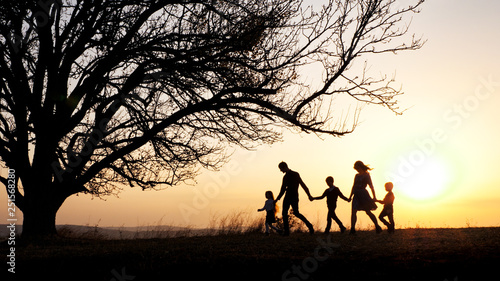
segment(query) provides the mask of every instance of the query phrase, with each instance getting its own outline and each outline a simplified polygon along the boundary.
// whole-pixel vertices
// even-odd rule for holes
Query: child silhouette
[[[337,200],[339,196],[345,201],[350,202],[350,200],[343,195],[339,188],[334,185],[334,180],[332,176],[328,176],[325,181],[329,188],[324,191],[323,195],[317,197],[313,197],[312,200],[319,200],[327,197],[327,205],[328,209],[327,220],[327,225],[325,231],[328,234],[330,231],[332,218],[339,226],[341,233],[345,232],[346,229],[335,213],[335,211],[337,204]]]
[[[269,228],[271,228],[279,233],[283,232],[275,226],[271,225],[276,222],[276,218],[277,208],[274,197],[272,191],[265,191],[265,196],[267,199],[263,208],[257,210],[260,212],[265,210],[266,212],[266,219],[265,224],[266,230],[265,234],[269,236]]]
[[[395,197],[392,191],[393,187],[393,183],[388,181],[385,185],[385,190],[386,188],[387,193],[383,200],[378,200],[376,201],[380,203],[385,205],[379,216],[380,221],[385,224],[388,228],[388,232],[390,233],[394,233],[395,229],[395,225],[393,215],[394,210],[393,209],[393,204]],[[389,220],[389,222],[383,218],[387,216]]]

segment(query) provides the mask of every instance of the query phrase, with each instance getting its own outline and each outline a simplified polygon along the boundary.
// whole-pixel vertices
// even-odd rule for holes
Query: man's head
[[[280,162],[278,166],[280,170],[284,173],[286,173],[289,169],[287,163],[283,162]]]

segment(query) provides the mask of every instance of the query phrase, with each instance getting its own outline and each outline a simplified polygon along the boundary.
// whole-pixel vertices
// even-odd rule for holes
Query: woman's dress
[[[353,210],[371,211],[377,209],[377,206],[374,201],[369,194],[366,188],[366,186],[372,183],[371,180],[370,174],[366,173],[367,174],[358,174],[355,176],[353,188],[353,193],[354,195],[352,205]]]

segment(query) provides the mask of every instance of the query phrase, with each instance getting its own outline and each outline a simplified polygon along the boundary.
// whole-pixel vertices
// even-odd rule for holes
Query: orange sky
[[[326,187],[324,179],[331,175],[345,196],[349,195],[355,173],[353,163],[360,159],[375,169],[371,172],[377,195],[381,200],[385,194],[384,183],[390,180],[394,182],[396,224],[400,227],[435,227],[500,226],[500,181],[496,172],[500,151],[500,110],[500,53],[500,22],[497,14],[500,9],[500,1],[441,0],[424,3],[421,14],[415,15],[412,24],[412,31],[429,40],[422,49],[417,51],[371,58],[368,62],[374,73],[395,73],[406,94],[399,98],[401,108],[409,109],[401,116],[396,116],[388,110],[377,106],[365,106],[360,117],[360,124],[352,134],[339,138],[285,133],[283,142],[270,146],[263,146],[252,152],[236,150],[230,162],[218,172],[203,172],[195,186],[180,185],[161,191],[143,191],[126,187],[119,198],[93,199],[88,195],[73,196],[67,200],[58,213],[57,223],[109,226],[140,226],[162,224],[187,225],[195,227],[207,227],[211,218],[233,212],[244,211],[260,216],[256,211],[264,205],[264,192],[269,189],[278,194],[283,174],[276,167],[281,160],[286,161],[292,169],[298,171],[314,196],[320,196]],[[302,191],[300,205],[301,212],[314,224],[324,228],[327,209],[325,200],[310,202]],[[350,223],[350,204],[339,199],[337,214],[347,227]],[[359,214],[360,225],[369,227],[367,216]],[[7,206],[0,213],[0,221],[6,222]],[[6,192],[0,192],[0,201],[6,202]]]

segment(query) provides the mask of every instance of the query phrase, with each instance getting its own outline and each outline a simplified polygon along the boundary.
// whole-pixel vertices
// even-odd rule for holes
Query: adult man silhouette
[[[285,195],[283,203],[282,214],[283,218],[284,230],[283,236],[289,236],[289,231],[288,212],[290,207],[292,207],[294,215],[305,223],[308,228],[310,233],[313,234],[314,230],[312,225],[299,211],[298,205],[299,199],[298,194],[298,190],[299,184],[303,188],[305,192],[308,196],[311,201],[312,197],[307,187],[300,177],[299,173],[291,170],[285,162],[281,162],[278,166],[281,171],[285,173],[282,184],[280,192],[278,196],[275,201],[279,201],[283,195]]]

